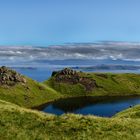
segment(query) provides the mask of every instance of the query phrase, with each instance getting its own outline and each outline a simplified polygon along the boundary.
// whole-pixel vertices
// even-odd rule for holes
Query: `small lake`
[[[59,115],[66,113],[70,113],[87,115],[92,114],[90,115],[95,115],[105,117],[111,117],[117,113],[123,110],[134,106],[135,105],[140,104],[140,96],[130,97],[89,97],[85,96],[83,97],[75,97],[71,98],[61,99],[55,101],[39,107],[38,109],[44,112]]]

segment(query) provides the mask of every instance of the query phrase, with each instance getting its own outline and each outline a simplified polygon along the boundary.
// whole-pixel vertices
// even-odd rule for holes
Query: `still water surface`
[[[131,107],[135,105],[140,104],[140,96],[130,97],[89,97],[85,96],[87,97],[77,97],[64,99],[60,99],[45,105],[39,107],[39,110],[42,110],[43,112],[50,113],[54,114],[59,115],[66,113],[70,113],[87,115],[89,114],[106,117],[110,117],[123,110]]]

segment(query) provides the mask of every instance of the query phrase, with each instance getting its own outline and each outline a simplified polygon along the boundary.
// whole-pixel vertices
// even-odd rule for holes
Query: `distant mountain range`
[[[128,65],[97,65],[95,66],[88,66],[90,67],[86,66],[88,67],[85,66],[81,67],[83,66],[79,67],[72,67],[73,69],[77,69],[89,71],[100,70],[140,70],[140,66]]]

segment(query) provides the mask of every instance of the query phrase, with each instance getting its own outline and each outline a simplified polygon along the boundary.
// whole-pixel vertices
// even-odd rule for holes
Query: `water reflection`
[[[101,116],[111,117],[112,116],[118,112],[130,107],[131,107],[137,104],[140,104],[140,96],[130,97],[93,97],[85,96],[87,97],[76,97],[72,98],[60,99],[58,100],[42,106],[41,105],[39,109],[45,112],[50,113],[56,114],[59,115],[66,113],[70,113],[81,114],[85,115],[90,114]]]

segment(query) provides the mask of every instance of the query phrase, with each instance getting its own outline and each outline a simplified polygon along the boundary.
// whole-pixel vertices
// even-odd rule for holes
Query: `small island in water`
[[[107,73],[87,73],[80,71],[76,71],[70,68],[65,68],[59,71],[54,71],[49,79],[43,82],[38,82],[23,75],[9,68],[2,66],[0,69],[0,132],[1,139],[74,139],[74,138],[81,139],[93,139],[97,140],[102,139],[140,139],[139,131],[140,129],[140,105],[136,105],[140,103],[140,74],[125,73],[121,74]],[[112,115],[106,115],[108,111]],[[51,112],[52,108],[56,111]]]

